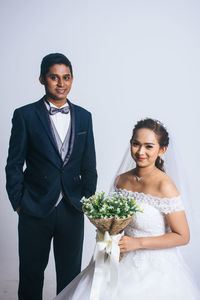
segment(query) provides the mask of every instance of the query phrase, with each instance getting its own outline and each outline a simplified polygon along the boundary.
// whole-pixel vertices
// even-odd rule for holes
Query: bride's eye
[[[137,147],[135,146],[139,146],[139,143],[137,142],[132,142],[132,146]]]
[[[152,147],[154,146],[150,145],[145,146],[149,149],[154,148]]]

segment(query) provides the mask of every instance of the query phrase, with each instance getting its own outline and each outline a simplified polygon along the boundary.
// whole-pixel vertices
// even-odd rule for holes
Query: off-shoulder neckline
[[[120,191],[124,192],[122,191],[138,195],[140,195],[153,198],[153,199],[164,200],[180,199],[181,197],[180,193],[178,196],[175,196],[170,198],[164,197],[160,197],[156,196],[146,193],[134,191],[129,190],[115,187],[116,190]]]

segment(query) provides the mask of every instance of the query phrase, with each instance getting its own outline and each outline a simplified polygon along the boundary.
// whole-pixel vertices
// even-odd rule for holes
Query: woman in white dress
[[[122,256],[119,266],[119,277],[117,291],[113,299],[118,300],[126,299],[143,300],[195,300],[200,299],[200,295],[177,249],[178,246],[186,245],[189,241],[190,235],[187,221],[180,195],[175,185],[172,180],[164,171],[164,163],[161,157],[167,150],[169,141],[168,133],[164,126],[158,121],[150,119],[146,119],[138,122],[133,130],[133,134],[130,142],[131,155],[136,164],[136,167],[118,176],[115,189],[119,193],[132,195],[135,199],[136,203],[143,209],[143,213],[136,213],[132,221],[125,230],[124,236],[119,240],[119,245]],[[84,270],[54,299],[58,300],[89,300],[94,270],[94,263],[90,263],[88,267]],[[102,289],[101,300],[108,300],[112,299],[106,288]]]

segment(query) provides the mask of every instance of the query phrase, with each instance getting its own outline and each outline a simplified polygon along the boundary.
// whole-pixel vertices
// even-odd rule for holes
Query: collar
[[[48,110],[49,110],[50,107],[53,107],[58,108],[58,107],[53,104],[50,102],[45,98],[44,101],[45,104]],[[59,107],[60,108],[67,107],[69,107],[69,105],[67,101],[63,106]]]

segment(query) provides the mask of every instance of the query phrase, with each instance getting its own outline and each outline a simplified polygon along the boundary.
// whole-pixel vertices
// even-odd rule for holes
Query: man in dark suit
[[[20,300],[41,300],[44,276],[44,271],[48,262],[51,240],[53,242],[57,279],[57,294],[80,272],[84,225],[84,220],[80,200],[83,196],[88,197],[95,193],[97,177],[95,152],[91,114],[83,108],[73,104],[66,98],[70,91],[73,79],[73,75],[71,63],[63,54],[53,53],[44,57],[41,64],[40,82],[45,86],[46,95],[38,101],[24,106],[15,110],[12,121],[13,123],[9,147],[9,151],[6,168],[7,184],[7,190],[13,209],[19,213],[19,223],[18,227],[19,241],[20,277],[18,295]],[[26,166],[24,171],[24,162]]]

